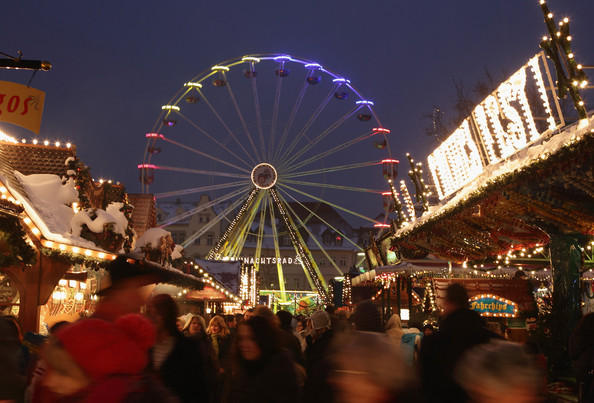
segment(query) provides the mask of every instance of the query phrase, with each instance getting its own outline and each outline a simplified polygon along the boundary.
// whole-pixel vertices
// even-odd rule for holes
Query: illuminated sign
[[[215,260],[232,261],[241,261],[246,264],[258,264],[262,265],[267,264],[294,264],[298,265],[302,264],[301,258],[297,255],[294,257],[264,257],[266,256],[254,257],[247,256],[233,257],[222,256],[218,254],[215,256]]]
[[[562,116],[557,102],[557,114],[561,122],[557,123],[552,111],[541,68],[541,63],[545,68],[549,88],[553,87],[543,53],[539,53],[514,74],[476,107],[468,118],[438,147],[428,156],[428,163],[439,198],[443,199],[457,191],[481,174],[487,166],[507,158],[563,125]]]
[[[509,300],[494,295],[484,294],[473,297],[470,302],[470,308],[478,312],[483,316],[504,317],[516,317],[518,312],[517,304]]]

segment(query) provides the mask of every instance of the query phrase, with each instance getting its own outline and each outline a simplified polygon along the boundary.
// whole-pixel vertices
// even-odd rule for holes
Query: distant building
[[[305,229],[296,221],[299,231],[322,275],[328,281],[335,277],[340,276],[359,264],[361,257],[357,255],[360,250],[355,244],[364,247],[365,239],[369,239],[368,230],[355,229],[333,208],[325,203],[311,202],[289,203],[289,207],[305,224]],[[286,290],[303,290],[311,288],[300,263],[288,232],[279,213],[275,213],[279,255],[277,258],[273,230],[269,215],[265,218],[260,254],[260,259],[256,258],[260,220],[254,220],[250,232],[245,238],[245,242],[240,256],[230,256],[259,266],[260,289],[279,289],[278,271],[276,262],[279,258],[283,268],[284,282]],[[171,232],[175,242],[180,244],[201,229],[204,233],[186,246],[186,256],[192,258],[204,258],[216,243],[232,218],[223,219],[206,231],[204,230],[222,209],[215,210],[216,206],[200,210],[197,214],[186,217],[164,227]],[[199,202],[157,202],[157,218],[160,226],[196,208],[207,204],[210,200],[208,196],[202,195]],[[319,218],[309,212],[313,210]]]

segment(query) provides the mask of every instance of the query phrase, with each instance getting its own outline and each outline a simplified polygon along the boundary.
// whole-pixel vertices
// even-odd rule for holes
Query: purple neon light
[[[319,69],[323,67],[319,64],[315,63],[308,63],[310,64],[305,64],[304,68]]]
[[[273,59],[276,61],[290,61],[292,60],[290,56],[282,55],[284,56],[278,56]]]
[[[159,138],[163,139],[165,137],[161,134],[157,133],[147,133],[146,136],[146,138]]]
[[[334,81],[332,82],[339,83],[351,83],[349,82],[351,81],[344,78],[337,78],[332,80]]]
[[[373,106],[374,104],[374,102],[372,101],[364,100],[363,100],[356,101],[356,104],[359,105],[369,105]]]

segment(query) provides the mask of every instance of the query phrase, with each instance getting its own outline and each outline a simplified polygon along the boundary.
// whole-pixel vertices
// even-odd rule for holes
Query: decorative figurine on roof
[[[128,221],[121,209],[123,205],[122,203],[111,203],[105,210],[88,208],[77,212],[71,220],[71,228],[73,235],[82,237],[94,243],[101,248],[111,252],[119,253],[124,244],[128,225]]]
[[[140,252],[145,255],[145,259],[162,265],[171,265],[173,261],[182,257],[180,244],[176,246],[169,232],[160,228],[150,228],[137,240],[135,252]]]

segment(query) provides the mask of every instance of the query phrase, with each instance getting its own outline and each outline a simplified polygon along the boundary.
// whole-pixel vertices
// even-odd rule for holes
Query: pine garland
[[[27,236],[20,223],[16,217],[8,216],[0,216],[0,240],[4,241],[7,245],[7,250],[0,254],[0,267],[19,266],[29,266],[35,264],[37,260],[37,256],[35,251],[26,241]]]

